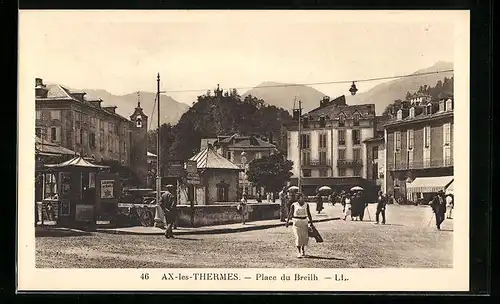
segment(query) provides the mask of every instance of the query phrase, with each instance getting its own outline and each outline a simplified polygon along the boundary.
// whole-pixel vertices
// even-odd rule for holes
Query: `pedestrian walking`
[[[257,192],[256,197],[256,199],[257,203],[261,203],[262,201],[262,196],[260,192]]]
[[[317,193],[316,198],[316,208],[317,214],[320,214],[323,209],[324,209],[323,206],[323,199],[320,193]]]
[[[240,214],[242,223],[243,225],[246,223],[246,219],[248,215],[248,211],[247,198],[246,194],[243,194],[241,199],[237,207]]]
[[[385,224],[386,222],[386,216],[385,212],[387,203],[387,197],[380,190],[377,202],[376,217],[376,224],[379,224],[379,217],[381,214],[382,218],[382,224]]]
[[[436,222],[436,226],[438,230],[441,230],[441,225],[445,218],[446,209],[446,205],[444,197],[444,193],[441,189],[436,195],[433,199],[431,203],[431,206],[435,215]]]
[[[453,196],[450,194],[446,196],[447,214],[447,219],[452,219],[452,212],[454,207],[454,203]]]
[[[295,244],[298,251],[297,257],[301,258],[306,256],[305,252],[305,248],[308,244],[309,238],[309,227],[308,223],[312,226],[312,216],[310,212],[309,205],[305,201],[304,197],[301,192],[297,194],[298,201],[293,203],[290,208],[286,224],[288,228],[290,220],[292,220],[293,226],[293,231],[295,238]]]
[[[173,226],[176,219],[177,211],[177,204],[176,199],[172,192],[174,192],[174,187],[171,185],[167,185],[166,190],[162,195],[160,201],[160,205],[165,215],[166,224],[165,235],[166,239],[174,238],[173,231]]]
[[[343,220],[347,220],[345,219],[349,216],[351,218],[351,222],[353,220],[352,211],[351,199],[349,194],[345,194],[343,201],[344,201],[344,205],[343,212],[344,216]]]
[[[271,203],[272,201],[272,199],[271,192],[268,192],[267,195],[267,203]]]
[[[279,193],[280,203],[280,221],[282,222],[286,222],[286,218],[288,214],[288,206],[287,204],[288,198],[286,190],[286,187],[283,187],[282,191]]]

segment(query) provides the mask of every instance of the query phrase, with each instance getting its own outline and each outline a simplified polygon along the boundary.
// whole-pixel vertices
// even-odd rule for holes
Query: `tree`
[[[293,162],[286,159],[284,155],[280,153],[276,153],[269,156],[258,159],[255,159],[249,163],[249,168],[247,172],[247,176],[249,181],[260,187],[264,187],[267,192],[276,192],[280,190],[290,178],[292,175],[291,171],[293,166]]]

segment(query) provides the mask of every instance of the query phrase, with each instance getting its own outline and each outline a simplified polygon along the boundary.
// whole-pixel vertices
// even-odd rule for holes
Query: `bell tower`
[[[136,175],[141,183],[138,186],[144,187],[146,185],[148,172],[147,154],[148,150],[147,151],[148,144],[147,135],[148,117],[144,113],[140,103],[140,92],[137,92],[138,101],[134,113],[130,117],[131,124],[130,141],[131,152],[130,157],[130,166],[132,170]]]

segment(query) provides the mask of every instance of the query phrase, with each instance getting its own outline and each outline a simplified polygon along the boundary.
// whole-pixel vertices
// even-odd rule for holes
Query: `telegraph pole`
[[[157,79],[157,164],[156,173],[157,171],[156,180],[156,198],[158,204],[160,202],[161,192],[161,184],[160,163],[161,158],[160,139],[160,76],[158,72]]]
[[[298,139],[299,159],[299,167],[298,180],[298,184],[299,192],[302,192],[301,184],[302,166],[302,117],[302,111],[301,100],[299,100],[299,105],[298,112],[299,110],[298,125]]]

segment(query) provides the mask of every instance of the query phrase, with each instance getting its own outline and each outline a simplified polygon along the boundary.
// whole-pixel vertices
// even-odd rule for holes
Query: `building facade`
[[[374,182],[380,190],[384,189],[383,182],[384,184],[384,167],[385,163],[384,158],[385,141],[383,136],[379,136],[363,141],[366,147],[367,155],[366,178]]]
[[[238,190],[239,196],[244,192],[250,197],[254,197],[259,192],[264,195],[264,188],[258,188],[247,180],[244,169],[248,167],[249,163],[256,159],[259,159],[270,155],[278,151],[274,144],[255,135],[245,136],[237,134],[226,136],[219,136],[215,139],[202,139],[201,146],[213,145],[214,149],[221,155],[238,166],[243,170],[239,174],[239,188]]]
[[[374,137],[376,128],[375,104],[351,105],[346,104],[345,95],[332,100],[327,97],[320,101],[320,106],[306,114],[302,115],[298,110],[294,110],[294,122],[287,125],[288,141],[287,158],[294,162],[292,179],[297,179],[300,173],[302,180],[318,178],[318,182],[334,185],[336,178],[340,180],[347,180],[351,177],[356,177],[357,184],[360,179],[367,180],[367,149],[364,141]],[[299,131],[299,118],[302,122]],[[322,186],[318,184],[308,186]],[[311,183],[305,182],[304,186]],[[301,149],[299,154],[299,144]]]
[[[387,193],[393,194],[395,198],[407,199],[411,201],[417,201],[421,199],[427,199],[439,190],[444,190],[453,180],[453,99],[435,101],[423,100],[403,102],[400,108],[395,110],[392,119],[385,124],[386,151],[385,164],[386,169],[385,180],[385,189]]]
[[[36,77],[35,86],[36,122],[35,134],[40,140],[54,143],[78,153],[84,157],[90,158],[98,163],[113,161],[122,166],[130,168],[137,176],[141,183],[145,184],[147,175],[147,116],[142,112],[142,108],[138,105],[130,120],[117,114],[114,106],[102,106],[102,99],[85,98],[86,92],[70,90],[60,85],[45,85],[42,79]]]

